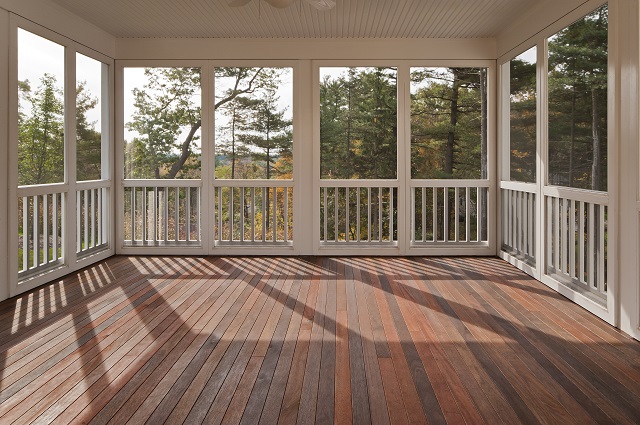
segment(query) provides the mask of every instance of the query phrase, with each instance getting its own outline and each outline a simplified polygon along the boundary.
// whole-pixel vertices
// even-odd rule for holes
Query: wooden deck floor
[[[302,424],[317,423],[396,424],[417,423],[442,424],[591,423],[640,424],[640,345],[501,260],[466,258],[234,258],[114,257],[66,278],[0,304],[0,423],[147,423]]]

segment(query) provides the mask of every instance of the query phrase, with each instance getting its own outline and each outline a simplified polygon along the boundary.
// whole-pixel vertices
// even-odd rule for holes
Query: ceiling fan
[[[313,7],[317,9],[322,11],[329,10],[335,7],[336,3],[334,0],[304,0],[308,3]],[[276,8],[285,8],[293,4],[297,0],[263,0],[268,4]],[[228,3],[230,7],[240,7],[248,4],[252,0],[233,0]]]

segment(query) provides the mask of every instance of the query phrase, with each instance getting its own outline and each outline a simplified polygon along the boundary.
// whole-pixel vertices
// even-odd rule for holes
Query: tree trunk
[[[345,157],[346,161],[345,168],[350,172],[348,176],[341,176],[343,177],[350,178],[353,171],[352,168],[350,151],[351,147],[351,140],[352,136],[351,131],[351,126],[352,122],[351,115],[352,102],[351,83],[350,79],[347,91],[347,103],[348,101],[347,110],[347,119],[346,150]]]
[[[231,157],[232,155],[232,160],[231,179],[235,179],[235,164],[236,160],[235,151],[235,138],[236,116],[236,109],[234,105],[232,108],[232,113],[231,136],[232,150]]]
[[[173,164],[166,177],[168,179],[175,179],[176,175],[182,168],[186,162],[190,155],[190,145],[197,131],[201,126],[201,120],[199,120],[193,124],[187,136],[183,142],[181,146],[181,151],[180,156],[177,161]]]
[[[453,80],[452,92],[450,104],[450,129],[448,134],[445,158],[445,173],[453,176],[454,162],[454,154],[456,129],[458,113],[458,105],[460,82],[458,69],[452,68]]]
[[[572,89],[571,119],[570,138],[570,143],[569,166],[569,186],[572,187],[574,186],[574,165],[575,143],[575,126],[576,102],[575,85]]]
[[[600,184],[601,178],[601,165],[600,142],[599,119],[600,121],[597,99],[597,92],[595,87],[592,87],[591,91],[592,103],[592,140],[593,154],[591,186],[593,190],[601,190]]]

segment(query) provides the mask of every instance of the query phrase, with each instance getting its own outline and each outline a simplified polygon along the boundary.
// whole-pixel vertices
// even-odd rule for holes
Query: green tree
[[[125,145],[125,160],[128,178],[166,178],[170,179],[182,177],[199,178],[200,174],[199,148],[196,143],[199,139],[198,131],[201,127],[201,108],[197,101],[200,91],[200,68],[146,68],[144,74],[147,80],[143,87],[134,89],[134,104],[136,111],[126,127],[139,135]],[[215,98],[214,109],[218,110],[240,96],[251,93],[269,83],[274,74],[271,70],[263,68],[223,67],[215,69],[215,78],[230,78],[234,81],[229,88]]]
[[[517,58],[510,61],[510,176],[511,180],[526,182],[536,182],[536,65]]]
[[[129,130],[137,132],[139,136],[126,146],[127,178],[154,178],[199,177],[200,165],[197,157],[198,153],[194,145],[198,139],[197,132],[201,126],[201,107],[195,103],[195,99],[200,90],[200,68],[147,68],[144,72],[147,82],[142,89],[137,88],[133,90],[136,111],[127,126]],[[177,139],[183,132],[187,128],[187,134],[181,140]]]
[[[549,41],[549,177],[552,184],[556,184],[595,190],[606,190],[607,124],[607,99],[608,25],[608,9],[605,5],[556,34]]]
[[[19,82],[20,102],[18,120],[18,163],[19,185],[33,185],[64,182],[64,123],[63,94],[62,90],[56,86],[56,77],[50,74],[44,74],[37,89],[33,93],[28,81]]]
[[[252,108],[256,107],[259,101],[245,96],[237,96],[223,108],[221,108],[222,112],[228,119],[228,124],[220,128],[220,133],[216,139],[216,152],[220,155],[226,156],[227,160],[231,162],[230,169],[230,175],[222,177],[217,175],[218,178],[228,178],[235,179],[239,174],[235,172],[239,161],[250,156],[250,150],[242,143],[242,134],[250,129],[249,114]],[[246,173],[240,173],[241,176]],[[246,178],[245,174],[242,178]]]
[[[99,100],[90,93],[86,86],[86,82],[80,82],[76,89],[76,134],[77,176],[77,181],[94,180],[101,179],[102,143],[102,137],[101,132],[95,129],[95,122],[90,122],[87,117],[87,113],[94,109],[98,104]]]
[[[321,178],[383,179],[396,177],[397,135],[397,102],[395,68],[349,68],[339,76],[332,78],[328,76],[321,82],[320,92],[321,96],[321,127],[320,131],[321,147]]]
[[[411,108],[412,166],[412,177],[422,179],[445,178],[486,178],[487,133],[486,124],[486,70],[481,68],[427,68],[413,71],[411,77],[413,82],[418,88],[412,96]]]

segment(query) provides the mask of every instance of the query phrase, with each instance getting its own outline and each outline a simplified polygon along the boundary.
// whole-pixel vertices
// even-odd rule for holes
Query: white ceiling
[[[273,8],[262,0],[252,0],[246,7],[232,8],[227,5],[229,0],[50,0],[117,37],[127,38],[138,37],[180,37],[251,38],[487,38],[494,37],[517,16],[532,7],[538,0],[336,0],[337,6],[332,11],[322,12],[314,9],[303,0],[296,0],[291,7],[284,9]]]

